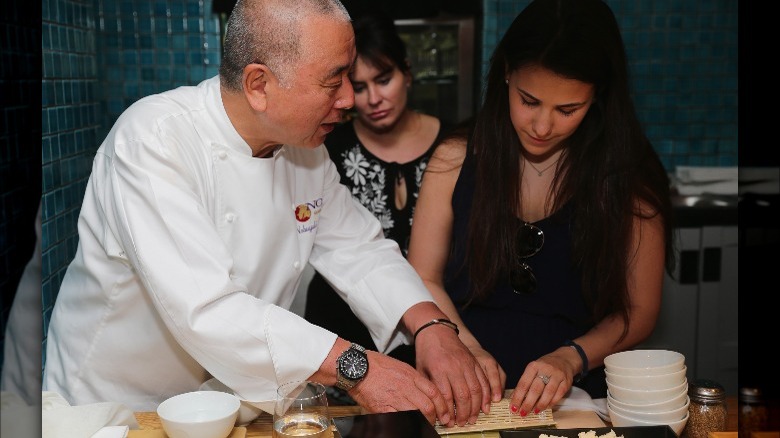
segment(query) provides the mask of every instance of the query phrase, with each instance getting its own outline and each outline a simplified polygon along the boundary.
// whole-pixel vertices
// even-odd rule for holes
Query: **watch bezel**
[[[350,380],[358,380],[364,377],[368,369],[368,363],[366,354],[355,349],[351,348],[345,351],[339,363],[339,370],[342,376]],[[353,373],[353,371],[357,371],[360,374]]]
[[[364,348],[362,346],[353,343],[350,347],[341,354],[337,360],[337,387],[345,390],[349,390],[353,387],[365,377],[369,369],[368,358]]]

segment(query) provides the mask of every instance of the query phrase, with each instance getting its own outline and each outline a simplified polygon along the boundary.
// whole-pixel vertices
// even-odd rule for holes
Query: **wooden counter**
[[[726,431],[738,431],[738,401],[737,396],[727,397],[727,412],[728,414]]]
[[[264,414],[246,427],[246,438],[272,438],[272,417],[268,414]],[[135,415],[142,430],[162,430],[162,426],[159,418],[155,412],[136,412]],[[728,421],[726,431],[738,431],[738,406],[736,396],[727,398]],[[337,417],[341,416],[358,415],[363,413],[360,407],[352,406],[331,406],[329,409],[332,416]]]
[[[272,438],[272,418],[270,414],[264,413],[250,424],[246,426],[246,438]],[[142,430],[162,430],[162,424],[156,412],[136,412],[135,416]],[[329,411],[333,417],[343,416],[358,415],[363,413],[360,407],[352,406],[330,406]]]

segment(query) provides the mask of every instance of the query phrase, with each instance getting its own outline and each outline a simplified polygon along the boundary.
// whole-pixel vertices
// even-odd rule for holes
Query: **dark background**
[[[35,240],[33,222],[40,197],[40,82],[40,39],[30,38],[17,39],[18,29],[40,32],[40,2],[0,1],[0,31],[4,37],[0,40],[0,99],[3,115],[0,119],[0,172],[2,215],[0,219],[0,286],[4,312],[10,307],[20,275],[32,252]],[[767,14],[762,3],[739,2],[740,25],[739,124],[740,146],[738,150],[740,167],[779,167],[780,163],[772,127],[777,125],[775,115],[770,106],[774,99],[775,69],[768,67],[768,38],[772,33],[771,14]],[[740,330],[744,339],[740,360],[740,384],[761,386],[773,401],[780,397],[776,361],[769,359],[776,354],[778,308],[773,304],[777,297],[778,244],[768,244],[749,248],[740,247]],[[373,9],[378,6],[394,18],[431,17],[442,15],[481,15],[481,2],[461,0],[417,0],[381,1],[354,0],[343,2],[351,13],[358,14],[369,4]],[[778,229],[778,215],[759,215],[750,206],[740,203],[740,229],[753,225]],[[214,0],[215,10],[223,4],[232,6],[232,2]]]
[[[0,202],[2,210],[0,214],[0,292],[2,299],[1,335],[4,340],[5,326],[21,275],[32,254],[36,239],[34,223],[41,195],[41,39],[40,1],[22,5],[22,0],[0,1],[0,101],[2,105],[0,112]]]
[[[780,246],[776,239],[760,245],[745,246],[740,239],[739,264],[739,279],[740,297],[739,322],[741,351],[739,357],[739,386],[755,386],[763,389],[773,408],[769,430],[780,430],[780,384],[777,377],[778,364],[772,358],[777,345],[778,322],[777,290]],[[767,67],[766,57],[756,48],[763,45],[774,20],[756,2],[739,2],[740,25],[739,30],[739,145],[738,154],[740,167],[780,167],[780,156],[773,138],[776,116],[766,110],[775,93],[766,93],[777,82],[775,70]],[[780,195],[763,195],[750,199],[744,196],[739,205],[739,232],[755,227],[770,229],[777,235],[780,222]],[[768,202],[773,208],[757,209],[754,201]]]
[[[480,14],[482,2],[477,0],[359,0],[341,0],[351,15],[360,13],[367,10],[376,11],[378,8],[395,19],[418,18],[427,18],[450,15],[476,15]],[[236,0],[213,0],[213,12],[229,14]]]

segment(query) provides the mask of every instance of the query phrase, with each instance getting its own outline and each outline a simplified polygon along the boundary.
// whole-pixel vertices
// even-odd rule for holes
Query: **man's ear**
[[[267,90],[269,81],[272,80],[273,74],[265,64],[254,63],[246,66],[243,72],[243,88],[248,104],[256,111],[264,112],[267,107]]]

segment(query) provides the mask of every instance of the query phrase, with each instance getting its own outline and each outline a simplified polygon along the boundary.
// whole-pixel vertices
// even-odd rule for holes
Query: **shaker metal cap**
[[[725,390],[723,386],[713,380],[703,379],[698,379],[689,385],[688,394],[691,400],[697,402],[706,404],[722,402],[725,398]]]
[[[763,394],[760,388],[752,387],[739,387],[739,401],[747,403],[763,403]]]

